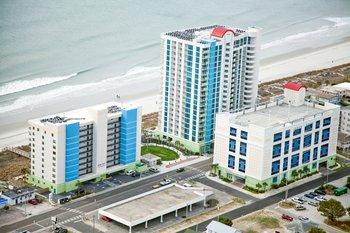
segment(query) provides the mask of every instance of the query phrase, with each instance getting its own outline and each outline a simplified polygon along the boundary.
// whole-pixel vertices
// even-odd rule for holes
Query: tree
[[[216,163],[217,164],[212,164],[211,166],[213,173],[217,174],[218,164]]]
[[[329,220],[334,222],[335,221],[346,214],[346,210],[345,209],[340,202],[332,198],[329,200],[325,201],[321,201],[319,204],[318,211],[323,213]]]
[[[302,169],[301,169],[297,171],[299,178],[301,178],[303,174],[304,173]]]
[[[303,169],[304,174],[308,174],[310,171],[309,167],[308,166],[304,166]]]
[[[350,216],[350,207],[349,207],[346,209],[349,216]]]
[[[321,228],[315,227],[311,227],[309,231],[307,232],[310,233],[326,233],[326,231]]]
[[[262,187],[262,186],[259,182],[258,184],[257,182],[256,187],[258,190],[259,191]]]
[[[264,189],[265,192],[268,185],[266,182],[263,182],[262,185]]]
[[[297,170],[293,170],[291,174],[291,175],[293,178],[294,180],[298,175],[298,174]]]
[[[347,185],[346,183],[347,188],[350,188],[350,176],[348,176],[347,179]]]
[[[223,217],[219,217],[219,222],[220,222],[224,224],[230,226],[232,226],[232,222],[229,218]]]

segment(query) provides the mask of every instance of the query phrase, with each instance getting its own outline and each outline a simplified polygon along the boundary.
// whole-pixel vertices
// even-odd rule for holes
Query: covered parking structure
[[[129,227],[129,232],[133,231],[131,227],[144,223],[146,229],[148,226],[148,221],[160,217],[160,222],[163,222],[163,216],[172,212],[174,212],[176,218],[177,217],[179,209],[185,208],[192,212],[192,205],[201,202],[205,205],[208,196],[212,196],[213,192],[202,188],[187,188],[177,184],[171,184],[166,186],[147,192],[101,208],[98,211],[99,219],[103,216]]]

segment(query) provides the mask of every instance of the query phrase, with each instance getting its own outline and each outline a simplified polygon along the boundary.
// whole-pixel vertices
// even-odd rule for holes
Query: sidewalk
[[[258,194],[251,192],[235,185],[231,183],[228,183],[222,180],[217,176],[213,177],[208,175],[211,173],[207,171],[206,176],[207,178],[226,186],[231,188],[247,194],[259,199],[263,199],[267,197],[271,196],[286,190],[286,189],[290,189],[297,186],[301,185],[303,183],[311,181],[321,177],[323,175],[320,173],[318,173],[312,176],[308,177],[302,179],[292,183],[286,186],[276,189],[272,189],[264,193]]]

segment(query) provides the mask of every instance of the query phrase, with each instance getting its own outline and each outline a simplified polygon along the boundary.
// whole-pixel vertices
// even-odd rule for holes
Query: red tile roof
[[[233,33],[235,32],[231,29],[230,29],[223,27],[217,27],[215,28],[214,28],[211,34],[211,36],[219,37],[222,38],[227,32],[231,32]]]
[[[284,88],[290,89],[295,91],[299,91],[302,87],[306,88],[305,87],[304,85],[292,82],[288,82],[284,84]]]

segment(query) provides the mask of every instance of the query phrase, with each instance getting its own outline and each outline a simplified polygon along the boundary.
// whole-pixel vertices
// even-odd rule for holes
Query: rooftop
[[[236,229],[236,228],[231,227],[219,222],[213,220],[213,221],[209,222],[211,223],[206,227],[208,230],[213,230],[218,233],[241,233],[241,231]]]
[[[211,36],[219,37],[222,38],[227,31],[232,31],[235,35],[239,35],[245,32],[244,30],[240,29],[235,29],[228,27],[220,25],[209,25],[211,26],[206,26],[202,27],[179,30],[165,33],[165,35],[174,37],[185,40],[192,41],[196,39],[210,39]]]
[[[244,126],[251,124],[266,128],[273,126],[283,125],[289,123],[308,118],[314,117],[314,115],[321,114],[328,110],[322,108],[319,106],[312,103],[306,103],[301,106],[294,106],[286,104],[281,101],[277,101],[266,105],[259,106],[255,111],[252,109],[247,111],[242,114],[234,114],[235,116],[230,118],[230,122]],[[336,106],[333,107],[336,108]]]
[[[10,190],[3,193],[2,194],[2,195],[10,198],[14,198],[27,194],[32,193],[36,191],[36,189],[34,188],[28,187],[30,188],[25,188]]]

